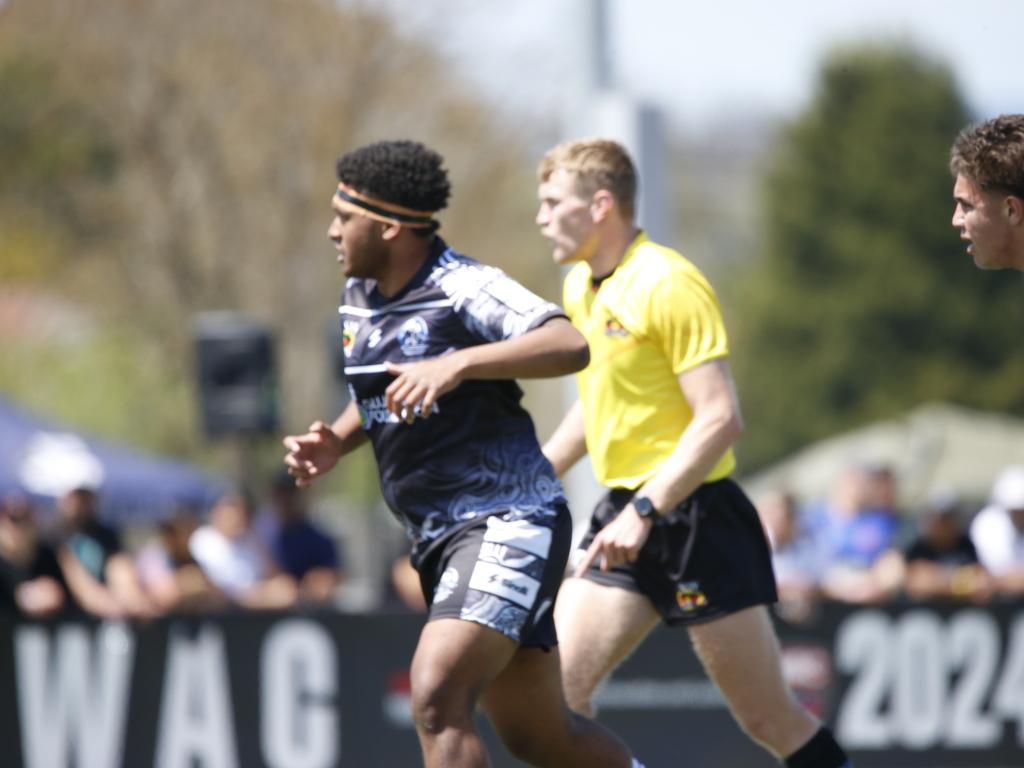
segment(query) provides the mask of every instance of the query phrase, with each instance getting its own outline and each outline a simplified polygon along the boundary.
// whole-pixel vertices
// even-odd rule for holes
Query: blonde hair
[[[603,188],[611,193],[624,218],[631,221],[635,214],[635,201],[637,189],[637,177],[635,167],[627,151],[621,144],[609,139],[594,138],[563,142],[545,153],[538,167],[538,178],[543,183],[558,169],[563,169],[573,175],[581,192],[591,194]]]

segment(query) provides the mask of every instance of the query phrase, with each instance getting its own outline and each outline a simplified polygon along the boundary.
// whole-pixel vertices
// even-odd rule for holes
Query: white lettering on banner
[[[155,761],[157,768],[191,768],[196,761],[205,768],[237,768],[238,762],[236,742],[233,727],[233,713],[222,631],[209,624],[203,624],[195,637],[173,627],[169,635]]]
[[[264,641],[261,657],[261,739],[264,758],[271,768],[325,768],[339,764],[340,753],[338,735],[340,728],[337,709],[337,656],[334,643],[325,629],[312,621],[295,619],[281,622],[273,627]]]
[[[965,609],[944,620],[937,614],[924,608],[892,617],[874,609],[852,613],[839,628],[836,639],[836,667],[853,678],[838,708],[837,730],[840,741],[851,749],[883,749],[897,746],[920,750],[935,748],[978,749],[997,746],[1002,739],[1003,719],[1016,720],[1018,743],[1024,744],[1024,614],[1017,617],[1012,624],[1004,663],[1000,665],[1001,644],[998,624],[993,617],[978,609]],[[994,689],[990,707],[986,709],[986,694]]]
[[[836,665],[842,671],[856,675],[842,702],[837,721],[839,740],[851,747],[881,748],[889,744],[888,721],[878,713],[877,709],[886,692],[887,681],[890,676],[891,661],[888,650],[889,619],[880,612],[867,611],[855,615],[841,625],[836,642]]]
[[[16,667],[23,753],[26,768],[43,768],[71,764],[84,768],[104,768],[121,764],[135,642],[134,636],[121,623],[106,623],[99,626],[92,638],[86,626],[66,625],[56,631],[53,655],[47,629],[31,626],[17,628],[15,639]]]
[[[998,630],[990,616],[981,611],[965,611],[956,615],[950,627],[948,651],[952,668],[963,670],[951,703],[949,716],[950,742],[967,748],[976,748],[999,742],[1002,734],[1002,725],[997,718],[989,714],[982,714],[986,695],[996,672],[1000,649]]]
[[[943,655],[941,620],[934,614],[924,611],[911,611],[902,618],[896,640],[895,682],[892,698],[896,724],[904,745],[913,749],[924,749],[938,743],[944,724],[944,712],[947,693],[947,662]]]
[[[1017,723],[1017,743],[1024,748],[1024,614],[1020,614],[1013,621],[1009,635],[1010,644],[1003,673],[993,698],[993,709],[1008,719],[1015,719]]]

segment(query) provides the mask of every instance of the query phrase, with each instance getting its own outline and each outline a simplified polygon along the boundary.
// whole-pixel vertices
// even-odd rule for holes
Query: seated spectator
[[[342,563],[336,543],[309,519],[304,501],[304,491],[296,486],[294,479],[285,472],[276,477],[271,489],[271,505],[274,518],[269,535],[271,552],[282,569],[297,581],[301,601],[315,603],[333,603],[337,590],[344,578]]]
[[[992,490],[990,503],[977,514],[970,527],[970,537],[977,551],[979,560],[995,578],[998,593],[1010,595],[1024,595],[1024,465],[1011,465],[1003,470],[996,480]]]
[[[776,611],[784,618],[793,621],[805,621],[810,618],[819,595],[819,582],[822,571],[822,559],[813,539],[804,529],[799,518],[797,502],[791,493],[781,491],[774,491],[759,497],[756,506],[772,548],[772,559],[779,595]]]
[[[821,583],[822,593],[833,599],[853,603],[877,603],[894,597],[903,583],[903,559],[896,545],[901,523],[894,505],[894,476],[888,467],[855,465],[850,467],[840,475],[827,502],[815,513],[811,521],[811,532],[825,564]]]
[[[298,592],[295,580],[288,575],[280,572],[252,527],[252,506],[245,493],[230,491],[220,497],[211,510],[208,523],[196,529],[189,538],[189,552],[212,583],[233,602],[243,607],[262,609],[291,607],[297,602]]]
[[[57,555],[71,595],[85,611],[102,618],[119,618],[127,616],[146,617],[155,614],[155,607],[141,588],[133,559],[123,548],[118,533],[98,520],[98,499],[95,489],[79,486],[60,497],[58,504],[64,539]]]
[[[12,494],[0,499],[0,614],[28,617],[47,617],[69,606],[68,590],[58,560],[56,550],[40,539],[33,510],[27,499],[19,494]]]
[[[198,526],[198,521],[192,510],[181,510],[172,517],[159,523],[156,535],[141,548],[136,557],[136,562],[141,584],[161,613],[198,611],[222,608],[228,604],[227,598],[206,576],[189,551],[189,539]]]
[[[970,599],[976,602],[984,602],[993,595],[994,584],[990,575],[980,563],[974,546],[964,529],[962,509],[952,494],[944,493],[932,497],[919,518],[920,532],[905,550],[906,572],[905,591],[910,598],[921,600],[941,598]]]

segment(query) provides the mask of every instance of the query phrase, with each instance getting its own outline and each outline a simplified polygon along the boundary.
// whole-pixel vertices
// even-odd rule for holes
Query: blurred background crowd
[[[13,616],[41,617],[82,613],[104,618],[148,618],[164,614],[240,609],[333,608],[364,610],[423,610],[417,577],[404,554],[404,537],[396,526],[387,529],[375,557],[359,566],[352,580],[344,553],[366,545],[314,520],[302,491],[283,472],[270,482],[259,500],[243,490],[226,489],[208,510],[182,508],[155,524],[121,530],[101,521],[97,513],[102,488],[74,487],[57,499],[54,515],[41,514],[25,495],[10,493],[0,500],[0,612]],[[964,601],[976,603],[1024,597],[1024,465],[1009,465],[997,473],[984,506],[970,505],[950,490],[935,490],[919,508],[901,507],[898,477],[889,465],[857,461],[845,467],[833,480],[826,498],[803,500],[784,488],[761,492],[755,500],[771,544],[780,593],[779,616],[794,622],[812,621],[821,598],[857,604],[878,604],[893,600]]]
[[[52,516],[41,515],[26,495],[9,493],[0,502],[0,610],[9,614],[40,617],[63,613],[84,613],[103,618],[148,618],[163,614],[214,610],[287,608],[336,604],[346,575],[341,543],[309,519],[302,494],[285,474],[271,482],[261,504],[244,490],[226,489],[207,511],[183,507],[151,526],[133,526],[126,531],[100,520],[98,503],[103,490],[80,485],[59,496]]]
[[[995,477],[987,503],[981,508],[967,504],[950,489],[934,490],[919,508],[903,509],[899,502],[899,478],[888,465],[855,462],[833,479],[829,494],[823,499],[801,500],[784,488],[765,492],[755,500],[773,550],[773,558],[780,595],[777,610],[782,617],[796,621],[812,620],[817,602],[823,598],[857,604],[875,604],[895,600],[956,600],[982,604],[994,599],[1020,599],[1024,594],[1024,465],[1008,465]]]

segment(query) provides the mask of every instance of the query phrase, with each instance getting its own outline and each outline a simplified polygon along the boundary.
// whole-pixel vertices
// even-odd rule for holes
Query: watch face
[[[637,512],[640,517],[645,518],[653,516],[655,513],[655,509],[651,501],[645,497],[639,497],[633,499],[632,503]]]

